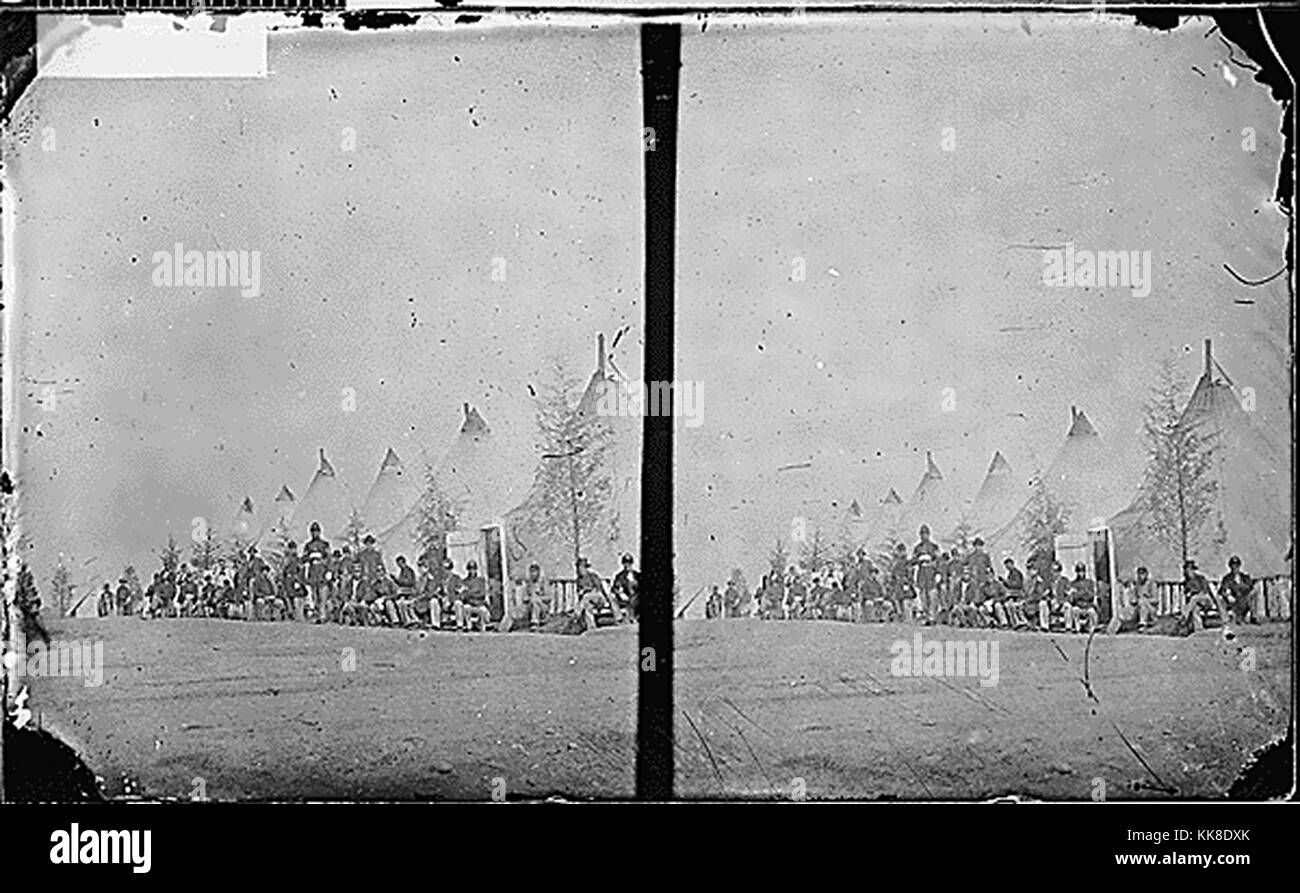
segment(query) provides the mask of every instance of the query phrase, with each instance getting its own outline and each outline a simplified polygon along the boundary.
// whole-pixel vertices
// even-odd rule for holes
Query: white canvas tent
[[[242,544],[249,544],[255,542],[263,526],[259,520],[251,497],[246,496],[237,508],[225,534],[227,539]]]
[[[414,508],[420,496],[421,483],[417,475],[407,471],[396,452],[389,448],[363,501],[361,509],[361,518],[365,531],[377,535],[392,528]]]
[[[959,532],[964,532],[968,541],[977,536],[987,538],[1004,527],[1016,514],[1029,497],[1028,481],[1018,477],[1000,451],[995,451],[983,481],[973,501],[964,514],[959,529],[952,532],[950,539],[956,541]]]
[[[1257,578],[1290,574],[1288,555],[1291,547],[1291,461],[1283,433],[1265,431],[1245,409],[1230,379],[1213,358],[1210,340],[1205,341],[1204,370],[1181,416],[1181,423],[1204,427],[1214,441],[1212,475],[1216,488],[1213,514],[1189,537],[1191,554],[1207,577],[1225,574],[1227,557],[1235,554],[1242,558],[1244,571]],[[1111,519],[1119,573],[1130,576],[1138,565],[1146,565],[1156,579],[1181,579],[1181,543],[1159,535],[1140,486],[1130,505]]]
[[[950,483],[945,478],[935,462],[931,453],[926,451],[926,468],[911,499],[902,513],[901,534],[904,542],[909,545],[917,540],[919,528],[923,525],[929,526],[933,539],[939,543],[949,539],[949,533],[955,529],[963,514],[962,504]]]
[[[318,467],[288,526],[290,536],[300,547],[309,537],[309,528],[312,521],[321,524],[321,535],[328,540],[342,539],[352,514],[354,506],[347,489],[326,457],[323,447],[319,452]]]
[[[283,485],[274,500],[270,511],[257,538],[258,549],[271,548],[276,544],[282,532],[287,534],[293,517],[297,499],[287,485]]]
[[[1128,502],[1125,480],[1115,466],[1115,458],[1083,411],[1071,405],[1071,424],[1064,441],[1042,479],[1045,490],[1069,512],[1065,532],[1080,533],[1102,524]],[[1022,559],[1024,551],[1023,542],[1032,505],[1032,496],[1020,508],[1009,522],[993,535],[985,537],[988,552],[995,556],[1006,554]]]

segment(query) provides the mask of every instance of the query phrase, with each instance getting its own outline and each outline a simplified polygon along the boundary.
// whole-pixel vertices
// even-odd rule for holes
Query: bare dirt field
[[[284,623],[113,619],[61,621],[52,637],[104,642],[104,680],[97,688],[71,678],[30,679],[34,721],[74,747],[110,796],[191,799],[468,799],[548,797],[627,798],[634,795],[636,632],[619,626],[580,636],[420,633]],[[744,621],[682,622],[676,626],[676,792],[687,797],[919,798],[965,799],[1017,794],[1028,798],[1091,799],[1101,783],[1107,799],[1223,796],[1255,749],[1284,734],[1290,717],[1290,625],[1246,627],[1230,642],[1215,630],[1181,640],[1129,635],[1094,638],[1087,664],[1096,704],[1083,686],[1085,637],[934,628],[923,637],[998,640],[998,685],[982,687],[978,678],[898,677],[891,674],[892,642],[913,639],[913,626]]]
[[[1091,799],[1100,779],[1107,799],[1222,797],[1254,749],[1285,734],[1290,718],[1291,637],[1289,624],[1244,627],[1230,643],[1216,630],[1181,639],[1133,635],[1095,637],[1090,650],[1087,675],[1099,704],[1090,699],[1082,682],[1086,637],[934,628],[921,630],[925,639],[997,639],[1000,674],[996,686],[982,687],[977,678],[897,677],[891,674],[892,642],[913,639],[916,627],[815,622],[714,621],[678,625],[676,686],[677,795],[692,797],[790,796],[803,789],[809,799],[839,798],[966,799],[1010,795],[1046,799]],[[1152,768],[1150,772],[1125,744],[1120,733]]]
[[[51,638],[104,641],[104,680],[97,688],[69,678],[34,679],[32,706],[39,723],[72,746],[101,781],[106,795],[191,799],[197,791],[212,799],[489,799],[496,791],[511,799],[557,795],[630,798],[634,792],[636,662],[634,628],[615,628],[574,636],[431,633],[290,623],[249,623],[193,619],[149,621],[122,619],[61,621]]]

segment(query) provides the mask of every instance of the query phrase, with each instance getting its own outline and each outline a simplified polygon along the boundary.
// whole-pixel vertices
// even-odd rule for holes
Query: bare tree
[[[770,570],[778,579],[783,578],[789,563],[789,553],[785,543],[782,539],[778,538],[769,557]]]
[[[801,552],[801,558],[811,572],[816,573],[828,562],[831,556],[831,546],[822,534],[821,528],[817,526],[814,530],[812,537],[804,542]]]
[[[166,545],[159,551],[158,555],[162,564],[163,570],[166,575],[174,575],[180,562],[181,555],[180,550],[173,535],[169,534]]]
[[[217,563],[224,550],[222,545],[215,535],[211,527],[208,527],[204,537],[193,544],[191,551],[191,563],[200,570],[207,570]],[[236,538],[235,543],[240,542]]]
[[[618,530],[612,507],[614,491],[610,468],[613,431],[608,420],[596,413],[578,411],[578,382],[555,357],[549,379],[538,387],[536,424],[543,452],[530,509],[531,519],[544,534],[572,547],[575,565],[585,545],[616,539]]]
[[[59,617],[64,617],[72,604],[76,586],[72,583],[70,571],[61,554],[51,579],[51,591],[55,607]]]
[[[428,555],[443,556],[446,552],[447,534],[457,528],[458,520],[456,506],[439,484],[432,465],[425,465],[424,486],[416,507],[416,526],[415,539],[421,556]]]
[[[1184,563],[1197,545],[1202,545],[1199,535],[1213,514],[1218,485],[1212,474],[1217,448],[1217,435],[1211,427],[1185,418],[1178,408],[1188,385],[1169,359],[1161,364],[1159,380],[1145,408],[1144,432],[1147,443],[1147,466],[1139,497],[1150,516],[1153,532],[1166,543],[1177,548]]]
[[[1054,496],[1048,487],[1041,472],[1035,474],[1030,486],[1030,498],[1027,504],[1021,545],[1026,555],[1026,567],[1049,570],[1055,558],[1055,537],[1067,531],[1071,513],[1069,507]]]

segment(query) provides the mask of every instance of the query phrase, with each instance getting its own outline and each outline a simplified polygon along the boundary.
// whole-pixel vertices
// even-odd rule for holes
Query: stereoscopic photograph
[[[8,798],[191,801],[632,800],[654,764],[674,798],[697,801],[1192,801],[1281,797],[1293,787],[1293,298],[1290,109],[1267,27],[1252,42],[1199,15],[1157,23],[1109,12],[794,10],[666,17],[681,55],[669,89],[648,88],[644,22],[603,12],[304,22],[294,17],[40,17],[34,74],[3,125],[5,449],[6,715],[72,766],[55,796],[5,766]],[[646,761],[637,704],[654,672],[671,673],[667,763]],[[671,381],[650,376],[647,332],[668,312],[673,325]],[[644,525],[662,495],[642,491],[650,469],[672,473],[671,525]],[[642,578],[645,546],[671,537],[671,575]],[[670,651],[644,646],[649,617],[668,618]],[[653,184],[665,165],[676,172],[668,214]],[[668,416],[671,458],[646,433]],[[648,126],[651,102],[676,124]]]

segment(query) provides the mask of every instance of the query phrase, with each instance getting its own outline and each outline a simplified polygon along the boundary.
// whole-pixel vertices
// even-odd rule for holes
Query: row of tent
[[[424,470],[409,469],[390,446],[370,486],[359,504],[320,448],[317,469],[300,499],[284,484],[266,512],[259,512],[251,497],[244,497],[226,533],[227,538],[273,550],[284,537],[300,545],[308,539],[310,523],[318,522],[326,539],[340,541],[356,517],[363,533],[372,534],[389,562],[403,554],[412,564],[421,550],[418,544],[419,508],[426,485]],[[517,577],[535,560],[549,576],[573,576],[572,544],[542,533],[536,477],[513,457],[476,409],[466,402],[460,432],[446,454],[431,470],[442,492],[458,508],[457,529],[471,531],[500,522],[505,528],[511,574]],[[639,539],[640,431],[635,421],[611,417],[613,433],[609,466],[614,491],[609,510],[617,521],[607,527],[617,532],[604,541],[582,544],[582,550],[596,568],[615,567],[622,551],[634,551]],[[597,365],[575,411],[593,414],[604,388],[624,386],[623,380],[607,372],[604,337],[597,336]]]
[[[1247,571],[1258,578],[1291,573],[1290,452],[1246,411],[1230,379],[1213,357],[1209,340],[1205,341],[1205,369],[1180,416],[1180,424],[1206,426],[1217,440],[1212,473],[1216,486],[1213,512],[1191,538],[1199,566],[1210,571],[1225,567],[1229,555],[1240,555]],[[848,509],[847,532],[851,544],[875,549],[889,542],[914,543],[922,523],[930,526],[933,538],[944,546],[982,536],[991,555],[1023,557],[1023,539],[1032,504],[1033,480],[1016,474],[1000,452],[995,452],[977,494],[968,503],[959,498],[928,452],[925,471],[910,500],[905,502],[892,487],[881,501],[865,511],[855,499]],[[1117,471],[1115,457],[1082,410],[1072,406],[1069,430],[1042,478],[1045,489],[1069,511],[1069,529],[1080,532],[1104,524],[1111,528],[1120,574],[1131,574],[1138,565],[1146,565],[1157,579],[1181,578],[1180,547],[1158,536],[1140,484],[1135,494]]]

